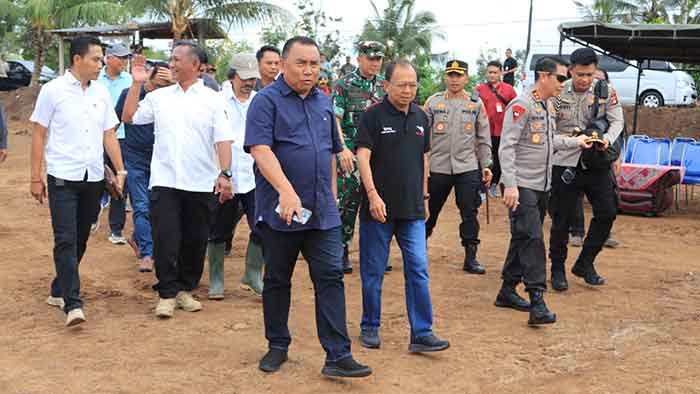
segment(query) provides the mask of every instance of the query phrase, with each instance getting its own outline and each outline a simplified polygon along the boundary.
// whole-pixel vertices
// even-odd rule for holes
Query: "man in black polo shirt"
[[[509,47],[505,52],[506,58],[503,64],[503,82],[512,86],[516,85],[515,84],[515,76],[518,71],[518,64],[516,60],[512,56],[512,51]]]
[[[385,90],[388,94],[383,101],[371,107],[362,115],[356,144],[358,164],[364,189],[360,215],[360,266],[363,296],[363,313],[361,325],[361,344],[369,348],[378,348],[380,344],[379,333],[381,309],[381,291],[384,274],[388,260],[390,240],[395,236],[402,251],[404,267],[406,303],[411,330],[410,352],[440,351],[449,348],[449,342],[436,337],[432,330],[432,307],[430,298],[427,255],[425,233],[425,223],[428,213],[428,183],[429,122],[426,114],[413,102],[417,89],[417,74],[409,62],[400,61],[388,65],[386,71]]]

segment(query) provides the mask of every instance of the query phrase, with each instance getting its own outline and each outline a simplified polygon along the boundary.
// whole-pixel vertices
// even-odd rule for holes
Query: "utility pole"
[[[528,30],[526,48],[525,59],[528,59],[531,43],[531,32],[532,28],[533,12],[533,1],[535,0],[530,0],[529,17]]]

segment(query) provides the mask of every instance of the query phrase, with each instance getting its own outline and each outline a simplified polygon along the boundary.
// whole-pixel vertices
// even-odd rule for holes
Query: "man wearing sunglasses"
[[[504,203],[508,207],[511,227],[511,240],[502,273],[502,285],[495,302],[496,306],[529,312],[528,325],[550,324],[556,322],[556,315],[548,310],[543,298],[543,293],[546,289],[545,259],[545,249],[542,226],[547,204],[548,192],[552,183],[552,158],[554,150],[575,147],[588,148],[586,136],[570,137],[555,134],[555,111],[550,99],[560,94],[567,78],[565,65],[559,59],[545,58],[536,63],[534,89],[518,96],[510,102],[506,110],[499,151],[502,173],[501,182],[504,186]],[[522,281],[529,294],[530,303],[519,296],[514,288]]]
[[[581,251],[571,271],[575,275],[584,279],[587,284],[596,286],[604,284],[604,279],[599,276],[594,266],[594,261],[609,236],[617,211],[616,184],[609,165],[605,168],[594,168],[581,161],[582,151],[578,146],[554,152],[552,188],[549,212],[552,218],[549,253],[551,261],[552,288],[562,292],[569,288],[565,273],[565,263],[567,256],[568,229],[575,220],[576,203],[580,193],[585,193],[593,208],[593,216]],[[594,78],[598,65],[598,57],[591,48],[582,48],[572,52],[570,71],[572,79],[566,82],[563,92],[556,100],[557,114],[557,135],[564,136],[584,130],[596,119],[606,119],[609,125],[608,129],[601,135],[603,144],[596,144],[596,149],[604,151],[615,142],[624,127],[623,110],[613,90],[609,90],[605,97],[596,97],[597,85],[606,83]]]

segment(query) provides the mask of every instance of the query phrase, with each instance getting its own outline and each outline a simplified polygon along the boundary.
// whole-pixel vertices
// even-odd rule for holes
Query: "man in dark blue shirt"
[[[151,272],[153,268],[153,245],[151,233],[151,226],[149,216],[149,195],[150,169],[154,140],[154,125],[152,123],[143,125],[125,124],[125,137],[123,143],[123,155],[128,175],[127,182],[133,209],[134,231],[129,242],[137,252],[139,260],[139,272]],[[170,72],[166,63],[158,63],[152,73],[151,78],[142,88],[140,92],[139,101],[143,100],[147,93],[164,86],[172,85]],[[115,110],[120,121],[122,116],[124,105],[129,88],[123,90],[115,106]]]
[[[341,224],[336,197],[336,173],[334,155],[342,150],[330,99],[315,88],[320,72],[320,53],[316,42],[306,37],[294,37],[285,44],[282,56],[282,76],[255,96],[248,111],[244,149],[255,158],[256,192],[256,222],[262,238],[264,259],[266,263],[263,293],[263,307],[266,338],[270,349],[260,362],[259,368],[266,372],[276,372],[287,359],[287,350],[291,340],[288,324],[292,273],[300,251],[308,263],[315,291],[316,322],[319,339],[327,355],[322,374],[326,376],[345,377],[364,377],[373,373],[370,368],[356,362],[351,356],[351,343],[347,331],[342,262]]]

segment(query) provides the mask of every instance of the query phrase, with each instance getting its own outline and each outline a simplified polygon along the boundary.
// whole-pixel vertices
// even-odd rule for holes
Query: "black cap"
[[[466,62],[459,60],[451,60],[446,63],[445,74],[452,73],[452,72],[464,75],[467,71],[468,69],[468,65]]]
[[[598,63],[598,59],[597,55],[593,49],[589,48],[579,48],[572,52],[570,56],[570,63],[573,65],[585,65],[596,64]]]

